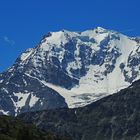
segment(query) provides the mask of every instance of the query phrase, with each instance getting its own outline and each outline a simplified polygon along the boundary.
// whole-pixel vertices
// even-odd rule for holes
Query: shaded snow
[[[16,105],[18,108],[21,108],[26,105],[24,104],[26,103],[28,96],[29,98],[30,93],[24,93],[18,92],[20,93],[14,93],[14,95],[18,97],[18,102],[17,100]]]
[[[7,115],[9,115],[9,111],[5,111],[0,109],[0,114]]]
[[[23,61],[27,60],[29,56],[33,53],[33,49],[28,49],[24,54],[23,52],[20,58],[22,62]]]
[[[31,98],[29,104],[30,107],[33,107],[39,99],[39,98],[32,94],[31,93]]]

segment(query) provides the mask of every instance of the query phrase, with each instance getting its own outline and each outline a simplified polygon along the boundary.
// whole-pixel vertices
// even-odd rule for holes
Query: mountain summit
[[[56,32],[50,32],[46,35],[43,38],[37,47],[26,50],[16,61],[14,65],[6,71],[0,74],[0,110],[1,114],[16,115],[24,112],[42,110],[46,109],[61,108],[72,108],[84,106],[102,98],[106,96],[114,93],[124,88],[129,86],[131,83],[140,78],[140,39],[136,37],[128,37],[120,33],[98,27],[94,29],[81,32],[73,32],[65,30],[60,31]]]

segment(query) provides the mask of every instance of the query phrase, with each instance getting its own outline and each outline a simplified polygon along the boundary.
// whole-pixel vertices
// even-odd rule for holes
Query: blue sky
[[[132,36],[140,36],[140,10],[139,6],[140,4],[140,0],[1,0],[0,3],[0,70],[1,72],[5,70],[14,63],[15,59],[26,49],[35,46],[39,42],[43,35],[50,31],[56,31],[64,29],[75,31],[80,31],[94,28],[98,26],[119,31],[127,35]]]

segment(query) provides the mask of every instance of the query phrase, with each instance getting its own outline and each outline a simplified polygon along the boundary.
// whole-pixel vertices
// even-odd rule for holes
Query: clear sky
[[[100,26],[108,29],[112,29],[123,33],[130,36],[140,36],[140,0],[0,0],[0,72],[5,70],[14,63],[15,59],[19,56],[21,52],[28,48],[33,47],[39,42],[43,35],[50,31],[57,31],[63,29],[74,31],[80,31],[88,29],[92,29],[98,26]]]

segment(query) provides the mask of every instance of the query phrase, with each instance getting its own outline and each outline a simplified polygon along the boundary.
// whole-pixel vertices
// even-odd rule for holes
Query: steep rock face
[[[84,107],[75,109],[69,109],[49,110],[24,114],[22,114],[18,117],[28,122],[33,123],[39,128],[48,132],[55,132],[56,134],[68,136],[72,138],[74,140],[139,140],[140,138],[140,84],[140,80],[131,85],[131,86],[113,95],[111,95]]]
[[[5,72],[0,75],[0,107],[1,113],[8,114],[16,114],[31,110],[40,110],[46,108],[55,108],[70,107],[70,108],[83,106],[104,97],[130,85],[134,81],[140,78],[140,71],[139,73],[140,65],[140,38],[131,38],[114,31],[107,30],[100,27],[97,27],[96,29],[84,31],[85,32],[72,32],[64,30],[57,32],[51,32],[43,38],[37,47],[30,49],[26,50],[16,61],[14,65]]]
[[[14,116],[20,113],[26,112],[29,111],[34,111],[39,110],[46,109],[63,108],[67,107],[67,105],[65,102],[64,98],[59,95],[59,93],[58,93],[52,89],[46,86],[43,86],[45,85],[37,80],[22,73],[15,72],[17,73],[14,73],[14,76],[10,77],[11,78],[4,81],[5,83],[0,84],[0,85],[2,88],[0,89],[1,93],[0,100],[0,104],[1,110],[0,110],[2,114],[10,115]]]

